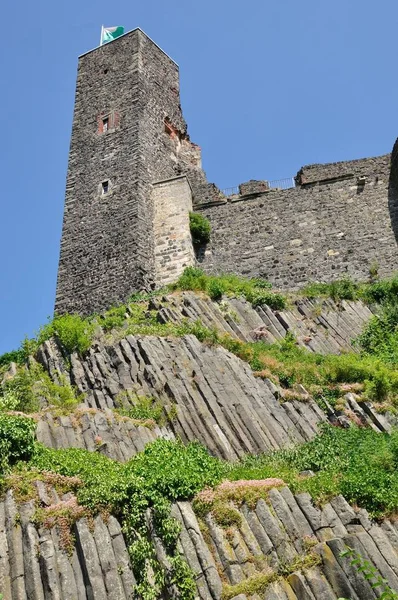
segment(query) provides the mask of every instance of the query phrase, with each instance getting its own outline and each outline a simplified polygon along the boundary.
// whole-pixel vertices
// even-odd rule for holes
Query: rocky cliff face
[[[180,338],[136,337],[130,336],[110,346],[99,345],[90,351],[83,362],[76,357],[72,359],[71,378],[81,392],[85,393],[87,406],[103,411],[117,407],[117,398],[122,390],[133,390],[140,394],[156,396],[168,407],[175,406],[176,415],[165,430],[155,429],[149,434],[135,427],[128,436],[121,434],[128,454],[132,455],[137,447],[159,435],[178,436],[184,441],[199,440],[215,455],[232,461],[245,453],[258,453],[311,439],[315,434],[319,423],[325,420],[325,415],[314,402],[301,403],[296,401],[280,404],[265,381],[254,377],[250,367],[222,348],[207,346],[199,342],[196,337],[190,335]],[[86,427],[80,427],[81,435],[86,438],[104,434],[107,441],[107,451],[112,458],[120,456],[119,444],[121,425],[113,428],[113,419],[109,424],[104,412],[85,417]],[[39,439],[57,447],[68,447],[72,445],[67,436],[57,432],[48,417],[39,426]],[[43,347],[43,356],[48,363],[55,360],[49,345]],[[87,448],[92,449],[94,444],[88,441]],[[66,418],[67,430],[72,428]]]
[[[242,299],[232,298],[225,299],[220,303],[213,302],[206,296],[200,296],[191,292],[184,293],[153,300],[152,305],[159,313],[159,318],[164,321],[178,322],[182,319],[198,320],[209,328],[213,327],[243,341],[263,340],[269,343],[282,340],[288,331],[294,334],[299,344],[311,351],[323,354],[338,353],[352,349],[352,340],[359,335],[364,325],[372,315],[370,308],[361,302],[343,300],[337,303],[329,299],[318,299],[298,298],[285,310],[273,310],[266,305],[255,308]]]
[[[179,548],[195,575],[198,599],[219,600],[222,596],[244,600],[248,596],[270,600],[334,600],[343,597],[359,600],[373,599],[379,596],[363,575],[350,566],[349,559],[339,556],[347,544],[372,561],[380,573],[394,589],[398,589],[398,527],[391,520],[378,524],[371,521],[365,510],[356,511],[340,496],[320,508],[314,506],[308,494],[293,495],[287,487],[270,490],[267,501],[260,499],[254,507],[243,506],[239,512],[239,524],[227,530],[217,524],[211,514],[200,525],[189,502],[175,504],[171,513],[181,524]],[[75,547],[69,555],[62,546],[59,529],[36,528],[31,521],[34,510],[32,503],[17,504],[10,491],[0,506],[0,585],[5,599],[20,600],[32,599],[103,600],[107,599],[124,600],[133,598],[134,575],[119,522],[112,515],[105,519],[98,515],[92,523],[83,518],[74,525]],[[250,592],[254,584],[265,572],[271,582],[261,594]],[[44,505],[61,500],[42,491],[41,498]],[[154,534],[153,543],[157,544],[158,560],[164,561],[164,553]]]
[[[157,438],[181,438],[184,442],[199,440],[217,457],[233,461],[248,453],[257,454],[310,440],[328,417],[311,399],[280,402],[278,391],[270,381],[255,377],[248,365],[223,348],[201,343],[192,335],[179,337],[129,336],[106,343],[100,338],[82,359],[75,354],[67,362],[55,342],[45,342],[37,356],[55,382],[63,373],[84,397],[84,402],[71,414],[60,414],[50,408],[37,415],[37,439],[50,448],[84,448],[124,462]],[[336,599],[342,597],[368,600],[379,595],[340,553],[346,543],[368,557],[391,586],[398,590],[398,529],[393,522],[372,523],[365,511],[352,508],[342,497],[335,498],[321,508],[314,505],[308,493],[295,495],[283,485],[269,490],[266,498],[235,509],[239,516],[233,526],[225,528],[219,525],[210,512],[198,521],[189,501],[174,504],[173,515],[182,525],[178,547],[196,576],[197,597],[207,600],[253,597],[280,600]],[[115,517],[101,514],[92,519],[82,516],[73,525],[75,541],[72,551],[67,552],[62,541],[62,529],[32,523],[35,506],[10,490],[0,503],[0,590],[5,600],[55,599],[80,600],[133,598],[134,573],[120,524]],[[197,320],[242,340],[266,339],[270,341],[281,339],[289,331],[295,332],[299,343],[311,350],[325,353],[346,350],[372,313],[362,303],[299,300],[288,310],[279,312],[264,308],[254,309],[244,301],[231,299],[218,304],[190,292],[152,301],[160,320],[178,322],[185,318]],[[125,389],[156,398],[162,403],[168,416],[163,425],[148,425],[114,413],[114,408],[122,406]],[[43,507],[72,502],[70,495],[57,493],[52,486],[37,480],[37,502]],[[148,535],[155,546],[158,559],[167,569],[167,558],[154,529],[148,526]],[[389,425],[369,408],[368,418],[373,427],[383,432]],[[258,594],[255,590],[256,580],[269,575],[269,585]],[[176,597],[175,589],[170,586],[169,597]]]

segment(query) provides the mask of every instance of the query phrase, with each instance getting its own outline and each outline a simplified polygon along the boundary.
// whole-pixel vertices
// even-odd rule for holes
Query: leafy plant
[[[209,296],[212,300],[217,301],[221,300],[224,292],[224,288],[221,282],[215,278],[210,280],[207,287],[207,291],[209,295]]]
[[[94,330],[94,325],[77,314],[67,314],[60,316],[55,316],[53,320],[41,328],[37,340],[39,345],[52,337],[56,337],[61,343],[66,352],[69,354],[76,352],[83,354],[88,350],[92,342]]]
[[[40,364],[32,362],[29,367],[19,367],[15,375],[5,381],[0,389],[0,410],[17,410],[29,413],[34,412],[39,410],[42,402],[62,408],[67,409],[71,409],[80,401],[82,401],[82,396],[78,396],[67,380],[65,376],[59,375],[60,383],[55,383]]]
[[[0,414],[0,473],[4,472],[11,465],[20,460],[28,460],[31,456],[34,450],[34,433],[36,425],[32,419],[24,417],[12,415]]]
[[[163,405],[159,401],[152,397],[139,396],[133,390],[124,390],[116,396],[115,400],[117,407],[121,404],[123,408],[119,408],[118,412],[133,419],[142,420],[151,420],[160,425],[164,425],[166,421],[165,413]]]
[[[224,471],[221,462],[210,456],[208,452],[201,444],[193,442],[185,446],[182,442],[160,438],[153,443],[146,446],[143,452],[133,457],[127,466],[128,470],[145,481],[150,495],[158,494],[172,501],[182,498],[188,498],[204,487],[218,483]]]
[[[358,552],[347,545],[346,550],[340,553],[341,557],[349,559],[351,566],[355,567],[358,572],[362,574],[369,583],[372,589],[377,590],[378,588],[377,595],[381,600],[398,600],[398,593],[390,587],[387,580],[383,578],[375,567]],[[338,600],[346,600],[341,598]]]
[[[193,244],[199,246],[207,243],[210,241],[211,227],[209,220],[200,213],[190,212],[189,216],[190,224],[190,228],[192,239]]]

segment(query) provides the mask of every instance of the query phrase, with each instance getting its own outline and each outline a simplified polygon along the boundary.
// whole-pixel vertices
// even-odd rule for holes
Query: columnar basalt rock
[[[266,500],[260,499],[249,506],[231,507],[239,516],[239,524],[226,528],[219,525],[211,513],[198,521],[190,502],[179,502],[173,505],[171,513],[181,526],[178,548],[194,574],[197,598],[203,600],[222,600],[224,589],[230,596],[235,588],[239,599],[262,597],[266,600],[336,600],[341,597],[364,600],[373,600],[381,594],[366,580],[366,575],[351,566],[349,559],[340,555],[347,545],[373,564],[393,589],[398,589],[398,533],[396,524],[388,519],[380,524],[372,521],[365,510],[354,510],[340,495],[321,507],[315,506],[309,495],[304,493],[294,495],[287,486],[269,490]],[[0,588],[5,600],[57,598],[85,600],[113,598],[117,600],[129,600],[136,597],[134,570],[137,566],[130,560],[120,522],[112,516],[78,519],[73,526],[75,543],[71,553],[64,548],[58,527],[51,529],[32,523],[35,506],[34,501],[18,503],[9,491],[0,504]],[[55,505],[65,502],[54,490],[41,491],[40,503],[46,507],[50,501]],[[258,578],[264,577],[269,574],[270,584],[264,584],[258,596],[252,594],[250,586]],[[165,552],[154,531],[150,531],[161,565],[165,559]],[[178,598],[174,590],[170,588],[167,598]]]

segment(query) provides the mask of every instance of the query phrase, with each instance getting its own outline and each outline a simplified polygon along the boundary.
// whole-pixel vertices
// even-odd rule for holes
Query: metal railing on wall
[[[225,196],[238,195],[239,195],[239,186],[235,186],[235,187],[226,188],[221,190],[221,191]]]
[[[293,177],[278,180],[268,181],[268,185],[269,189],[279,189],[283,190],[290,189],[295,187],[295,181]],[[239,195],[239,186],[236,186],[223,189],[220,191],[226,196]]]
[[[289,177],[291,178],[287,178],[279,180],[270,181],[268,182],[270,189],[290,189],[295,187],[295,181],[293,177]]]

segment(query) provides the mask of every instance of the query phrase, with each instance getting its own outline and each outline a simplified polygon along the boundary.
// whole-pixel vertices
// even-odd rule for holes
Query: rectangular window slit
[[[109,189],[109,181],[106,181],[102,182],[102,195],[108,193]]]

